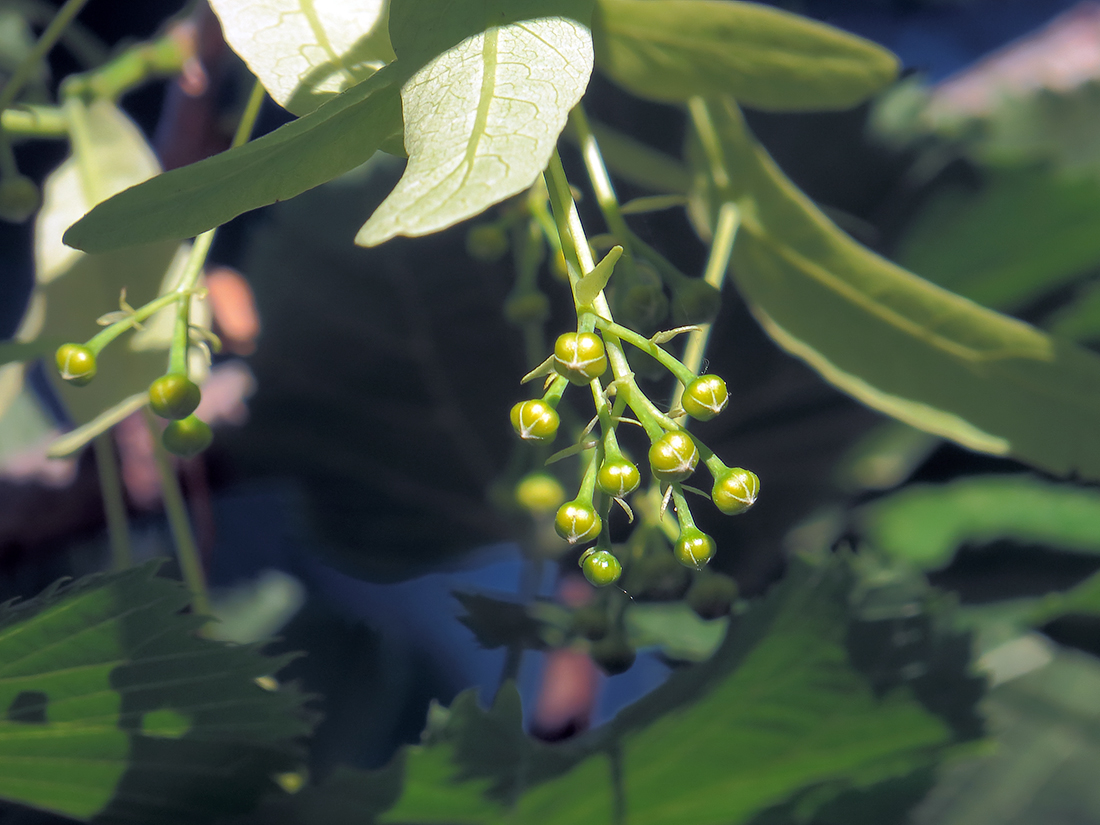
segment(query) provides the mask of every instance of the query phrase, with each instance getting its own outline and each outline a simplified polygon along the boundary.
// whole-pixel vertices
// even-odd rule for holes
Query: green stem
[[[681,531],[696,528],[688,503],[682,489],[681,483],[676,482],[672,482],[672,495]]]
[[[619,203],[597,142],[582,106],[578,104],[571,112],[570,117],[581,143],[582,156],[599,206],[609,229],[623,246],[627,265],[631,265],[631,240],[632,236],[622,216]]]
[[[0,128],[6,134],[13,137],[36,138],[60,138],[67,137],[69,133],[68,120],[60,107],[45,106],[21,105],[17,108],[10,108],[0,113]]]
[[[104,506],[113,571],[122,571],[132,566],[132,555],[127,515],[116,457],[112,440],[108,433],[103,433],[93,440],[96,465],[99,478],[101,496]]]
[[[694,130],[699,139],[708,162],[714,185],[720,191],[727,189],[730,185],[731,181],[726,165],[721,139],[715,127],[705,100],[697,96],[689,99],[688,108]]]
[[[605,332],[609,331],[621,340],[626,341],[654,358],[673,374],[680,382],[689,383],[696,378],[695,372],[687,368],[682,362],[641,334],[619,324],[597,317],[596,326]]]
[[[58,11],[39,39],[11,76],[0,92],[0,112],[10,107],[34,72],[41,61],[60,37],[88,0],[67,0]]]
[[[152,41],[136,44],[98,68],[82,74],[73,75],[66,79],[63,91],[64,95],[80,95],[97,98],[115,100],[130,90],[153,78],[170,76],[180,72],[189,55],[182,38],[173,32]]]
[[[721,292],[728,271],[733,248],[740,222],[740,211],[735,203],[725,201],[719,209],[714,237],[711,246],[703,280]],[[705,324],[690,334],[684,351],[683,362],[686,368],[692,373],[697,373],[701,367],[713,324]],[[679,406],[686,383],[682,377],[674,389],[671,404],[673,409]]]
[[[174,330],[169,353],[169,361],[168,372],[188,376],[188,355],[190,344],[190,312],[191,302],[190,297],[186,296],[178,303]]]
[[[64,112],[68,121],[72,151],[76,161],[86,202],[90,205],[95,205],[108,195],[103,186],[103,182],[93,158],[94,154],[93,143],[87,117],[85,103],[79,97],[66,97],[63,103]]]
[[[137,309],[132,316],[114,323],[107,327],[87,341],[85,345],[97,355],[105,346],[125,332],[146,319],[161,309],[190,295],[190,291],[185,294],[177,290],[159,297]]]
[[[162,486],[162,495],[169,526],[177,552],[177,558],[184,581],[191,594],[193,612],[205,616],[211,616],[211,609],[205,577],[197,545],[177,477],[168,455],[161,442],[159,429],[152,413],[147,407],[144,412],[147,426],[153,441],[154,456]]]

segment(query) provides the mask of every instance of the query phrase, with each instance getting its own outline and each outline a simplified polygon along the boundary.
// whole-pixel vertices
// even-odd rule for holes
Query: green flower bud
[[[165,429],[162,436],[162,442],[164,446],[170,453],[185,458],[190,458],[202,452],[209,447],[213,439],[213,435],[209,426],[193,414],[185,418],[171,422]]]
[[[506,232],[497,224],[493,223],[474,226],[466,234],[466,249],[471,258],[487,263],[494,263],[502,259],[509,249],[509,240]]]
[[[671,431],[665,433],[652,444],[649,451],[649,459],[653,475],[664,481],[683,481],[693,473],[699,460],[698,450],[690,436],[685,431]]]
[[[729,403],[729,394],[726,385],[722,378],[716,375],[701,375],[685,387],[681,402],[686,413],[699,421],[706,421],[716,417]]]
[[[686,601],[695,613],[705,620],[713,620],[729,614],[732,602],[737,597],[738,591],[736,582],[731,578],[723,574],[703,571],[696,575],[695,580],[687,594]]]
[[[636,659],[636,652],[621,632],[609,633],[602,639],[593,643],[590,649],[590,655],[594,662],[607,674],[612,676],[623,673],[633,665]]]
[[[81,344],[67,343],[60,346],[56,352],[55,357],[56,366],[62,379],[75,386],[85,386],[95,377],[97,370],[96,355],[87,347]]]
[[[533,323],[542,323],[550,316],[549,298],[541,292],[530,292],[525,294],[508,298],[505,302],[503,310],[507,320],[515,326],[522,326]]]
[[[686,567],[698,570],[705,566],[713,557],[716,551],[716,544],[712,538],[696,528],[687,528],[682,531],[673,548],[674,554],[679,562]]]
[[[548,473],[531,473],[523,478],[516,487],[516,499],[523,508],[534,514],[545,514],[555,510],[564,502],[566,495],[565,490],[557,479]]]
[[[163,418],[176,420],[185,418],[195,411],[201,399],[201,392],[198,386],[182,373],[169,373],[153,381],[149,388],[150,406],[154,413]]]
[[[16,175],[3,178],[0,182],[0,219],[14,223],[21,223],[25,221],[35,213],[41,204],[41,196],[38,188],[34,181],[24,175]]]
[[[559,536],[573,544],[594,539],[600,534],[602,527],[602,521],[592,504],[578,500],[573,500],[562,505],[558,510],[555,516],[555,529]]]
[[[622,573],[622,566],[618,559],[611,553],[605,550],[596,550],[583,556],[580,563],[586,579],[593,585],[597,587],[604,587],[617,582]]]
[[[605,460],[598,470],[597,477],[597,485],[604,492],[609,495],[621,498],[634,491],[640,484],[640,473],[637,467],[631,462],[622,458]]]
[[[513,428],[520,437],[525,440],[540,442],[548,442],[553,440],[559,428],[560,419],[555,409],[545,402],[538,399],[532,399],[515,404],[511,409],[510,417]]]
[[[558,337],[554,349],[554,369],[576,385],[586,385],[607,371],[608,362],[603,341],[595,333],[565,333]]]
[[[715,480],[711,496],[713,501],[720,511],[728,515],[734,515],[744,512],[754,504],[758,496],[760,482],[755,473],[741,468],[733,468]]]

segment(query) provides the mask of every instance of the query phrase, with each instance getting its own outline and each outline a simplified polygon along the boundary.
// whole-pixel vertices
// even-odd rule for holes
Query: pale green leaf
[[[578,307],[587,307],[591,305],[606,286],[614,270],[615,265],[622,254],[623,250],[622,246],[614,246],[608,252],[590,272],[583,276],[574,288],[574,294]]]
[[[702,619],[684,601],[668,602],[641,602],[630,605],[625,612],[625,627],[631,644],[637,648],[656,646],[666,655],[679,661],[701,661],[712,655],[721,643],[727,631],[729,620],[725,618],[707,621]]]
[[[256,140],[194,164],[164,173],[99,205],[65,232],[64,243],[93,253],[166,239],[183,240],[222,224],[246,211],[291,198],[364,163],[386,138],[401,131],[399,88],[408,75],[399,60],[304,116]]]
[[[98,332],[97,317],[118,307],[122,289],[139,305],[158,296],[165,279],[180,271],[185,250],[175,241],[162,241],[121,253],[88,254],[65,246],[60,238],[68,225],[102,199],[156,174],[159,168],[155,155],[137,126],[111,102],[101,101],[91,104],[80,119],[83,125],[73,140],[73,155],[46,179],[43,189],[43,205],[36,220],[34,246],[37,285],[35,295],[17,337],[26,341],[33,336],[45,342],[84,341]],[[146,331],[143,352],[134,347],[135,338],[123,338],[98,356],[96,380],[84,387],[74,387],[62,382],[51,365],[48,371],[69,414],[77,425],[89,422],[120,399],[140,392],[165,369],[168,337]],[[210,317],[207,309],[196,306],[201,320]]]
[[[245,62],[274,100],[295,114],[301,115],[313,110],[327,99],[366,79],[377,70],[395,58],[388,37],[386,0],[361,0],[351,3],[340,0],[212,0],[210,5],[220,19],[226,41]]]
[[[292,740],[308,730],[300,711],[301,697],[290,691],[263,691],[254,680],[280,668],[286,659],[266,659],[247,647],[230,648],[196,636],[203,617],[181,613],[189,598],[180,584],[153,576],[159,562],[112,576],[89,577],[62,591],[52,590],[35,601],[0,609],[0,798],[76,818],[106,823],[139,822],[184,823],[247,810],[275,772],[295,767],[298,757]]]
[[[951,293],[896,266],[863,247],[841,232],[788,180],[746,130],[737,107],[729,100],[709,107],[719,124],[732,183],[723,193],[706,192],[696,203],[696,213],[715,214],[715,198],[728,198],[739,203],[744,220],[734,249],[732,275],[762,326],[781,346],[811,364],[823,377],[861,401],[918,428],[981,451],[1018,458],[1055,473],[1100,477],[1100,357]]]
[[[718,0],[598,0],[593,22],[597,66],[619,84],[640,97],[665,102],[683,101],[693,96],[729,94],[748,106],[769,110],[803,110],[842,109],[856,105],[889,84],[897,75],[898,61],[890,52],[867,40],[787,12],[753,3]]]
[[[592,70],[591,34],[583,24],[567,17],[543,17],[487,28],[427,62],[402,88],[401,95],[408,166],[397,186],[361,229],[355,243],[371,247],[398,235],[417,236],[433,233],[480,213],[488,207],[529,187],[547,164],[570,111],[584,93]]]
[[[866,536],[880,551],[927,569],[935,569],[947,565],[961,546],[968,544],[983,544],[999,539],[1012,539],[1021,543],[1045,545],[1073,551],[1100,554],[1100,493],[1092,489],[1048,482],[1028,475],[968,477],[947,484],[912,486],[863,508],[857,516]]]

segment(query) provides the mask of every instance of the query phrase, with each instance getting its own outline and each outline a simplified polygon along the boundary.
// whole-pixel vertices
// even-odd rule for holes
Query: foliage
[[[1045,818],[1061,794],[1080,796],[1092,812],[1093,708],[1096,661],[1038,642],[1037,627],[1100,612],[1100,572],[1052,591],[968,605],[931,587],[925,574],[953,567],[976,545],[1043,547],[1094,557],[1100,545],[1094,489],[1013,472],[909,484],[943,440],[1077,481],[1100,479],[1100,358],[1085,345],[1097,338],[1094,220],[1096,160],[1067,124],[1096,89],[1002,105],[973,130],[912,81],[894,86],[899,61],[876,44],[791,13],[736,0],[375,0],[347,8],[298,0],[210,0],[226,39],[255,77],[229,149],[167,173],[117,99],[153,77],[186,72],[195,58],[172,31],[63,80],[53,106],[40,63],[81,6],[68,0],[34,46],[22,15],[9,51],[18,59],[0,94],[0,213],[14,221],[35,212],[35,293],[14,340],[0,344],[0,435],[22,445],[53,431],[24,377],[60,346],[62,370],[45,369],[67,427],[48,454],[70,455],[93,443],[115,569],[0,608],[0,799],[73,818],[98,821],[445,822],[815,823],[901,820],[984,822],[1009,809],[1019,822]],[[219,226],[259,207],[271,207],[244,257],[269,331],[252,364],[261,386],[249,430],[227,446],[248,473],[294,473],[325,560],[369,581],[408,579],[496,539],[517,542],[527,565],[520,595],[458,591],[463,622],[483,647],[507,652],[500,687],[486,709],[474,687],[430,709],[422,737],[373,771],[347,765],[311,780],[300,744],[313,723],[302,693],[272,678],[293,659],[252,644],[297,607],[295,592],[273,584],[213,602],[169,450],[188,459],[211,444],[200,389],[223,342],[213,329],[202,272]],[[835,471],[840,483],[798,478],[823,508],[801,525],[805,496],[742,555],[793,547],[782,581],[741,598],[728,547],[752,528],[714,526],[723,515],[751,524],[773,481],[723,461],[722,427],[743,401],[721,358],[707,347],[734,317],[722,289],[737,293],[769,339],[854,400],[896,419],[856,443]],[[760,111],[848,110],[875,97],[875,134],[923,160],[954,153],[979,169],[981,186],[945,185],[925,197],[896,244],[897,264],[853,239],[788,178],[752,130]],[[551,745],[526,732],[516,674],[529,651],[578,654],[611,675],[630,668],[642,648],[675,668],[665,683],[596,728]],[[176,419],[164,429],[145,413],[182,586],[134,562],[110,430],[144,407]],[[632,106],[667,106],[687,127],[679,158],[602,123],[601,97],[585,111],[594,71]],[[706,250],[700,276],[673,250],[626,218],[678,208]],[[68,141],[72,155],[44,181],[40,209],[8,142],[30,136]],[[296,118],[251,140],[265,93]],[[1054,777],[1037,763],[1048,752],[1069,753],[1072,772]],[[549,565],[559,572],[560,599],[539,595],[535,582]],[[465,238],[450,229],[485,214]],[[972,745],[988,733],[1001,754]]]

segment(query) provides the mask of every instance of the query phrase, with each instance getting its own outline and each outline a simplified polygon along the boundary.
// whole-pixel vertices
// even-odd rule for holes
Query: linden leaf
[[[387,35],[387,0],[360,0],[356,3],[347,3],[342,0],[212,0],[211,6],[221,22],[226,41],[245,62],[274,100],[295,114],[301,115],[313,110],[328,98],[364,80],[395,57]]]
[[[559,15],[489,27],[435,57],[414,74],[401,90],[408,166],[398,185],[357,234],[356,243],[373,247],[397,235],[422,236],[447,228],[529,187],[546,166],[570,111],[585,91],[593,66],[592,40],[587,26]]]

